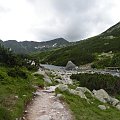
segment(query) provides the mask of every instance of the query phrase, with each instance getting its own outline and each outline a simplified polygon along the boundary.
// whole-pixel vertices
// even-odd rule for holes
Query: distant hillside
[[[8,48],[12,48],[10,49],[17,53],[28,53],[37,51],[41,51],[50,50],[55,48],[64,47],[70,43],[66,40],[62,38],[58,38],[53,40],[42,42],[27,41],[19,42],[15,41],[17,40],[12,40],[4,41],[4,43],[1,39],[0,42],[1,44]]]
[[[97,53],[108,52],[113,51],[111,52],[116,53],[120,52],[120,24],[118,23],[101,34],[97,36],[90,38],[89,39],[80,41],[77,45],[70,46],[57,50],[53,52],[45,58],[43,62],[46,63],[58,65],[66,65],[67,61],[71,60],[72,61],[77,65],[80,65],[88,63],[93,62],[96,58],[95,54]],[[114,37],[111,37],[112,36]]]
[[[109,38],[116,37],[120,37],[120,22],[118,22],[118,23],[111,27],[100,35],[103,36],[110,36],[107,38],[111,37]]]

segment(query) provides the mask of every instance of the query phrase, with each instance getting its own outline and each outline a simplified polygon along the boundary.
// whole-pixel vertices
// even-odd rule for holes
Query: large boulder
[[[87,98],[83,92],[81,91],[77,91],[73,89],[69,89],[69,93],[80,96],[82,98],[87,99]]]
[[[68,62],[65,68],[67,70],[72,70],[76,69],[77,66],[73,63],[71,62],[73,61],[68,61]]]
[[[108,94],[105,90],[101,89],[99,90],[93,90],[93,93],[95,97],[96,98],[100,101],[104,103],[108,103],[115,107],[119,110],[120,110],[120,101],[119,100],[108,95]],[[97,106],[101,109],[105,109],[105,107],[100,105],[101,106]]]
[[[64,76],[62,79],[62,83],[65,84],[73,84],[73,81],[68,77]]]
[[[50,84],[52,84],[52,82],[47,76],[46,78],[45,76],[44,81]]]
[[[93,93],[88,89],[85,87],[78,87],[77,86],[76,91],[80,91],[84,93],[85,95],[85,93],[89,93],[92,97],[94,97]]]
[[[111,97],[110,100],[110,104],[114,106],[118,105],[120,102],[118,99],[114,98]]]
[[[120,109],[120,102],[119,104],[115,106],[119,111]]]
[[[110,102],[111,97],[110,97],[106,91],[102,89],[98,90],[93,90],[93,93],[96,98],[100,101],[104,103]]]
[[[64,91],[68,90],[68,86],[64,84],[59,84],[58,89],[62,91]]]

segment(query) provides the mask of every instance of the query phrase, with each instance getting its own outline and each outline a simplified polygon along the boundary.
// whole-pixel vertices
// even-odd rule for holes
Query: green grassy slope
[[[35,91],[35,88],[33,88],[34,85],[38,85],[43,86],[43,81],[42,76],[34,76],[29,72],[25,69],[20,68],[19,73],[22,71],[25,74],[15,74],[14,72],[12,75],[13,70],[13,68],[9,68],[1,67],[0,70],[0,120],[15,120],[15,118],[20,118],[22,116],[24,109],[25,106],[28,101],[31,100],[32,96],[34,95],[31,93]],[[23,77],[23,75],[27,76],[25,77]],[[16,75],[14,77],[13,74],[14,74]]]
[[[66,65],[67,61],[71,60],[72,61],[76,64],[79,65],[89,63],[94,61],[95,59],[95,58],[94,54],[97,53],[107,52],[111,51],[115,52],[115,53],[120,51],[120,39],[119,37],[112,39],[106,39],[99,36],[98,36],[85,40],[81,41],[76,45],[67,47],[57,50],[50,55],[45,58],[44,61],[45,62],[52,64],[59,65]]]
[[[71,110],[75,118],[74,120],[119,120],[120,118],[120,111],[118,110],[114,107],[107,103],[103,103],[99,101],[93,97],[92,97],[90,93],[86,92],[85,93],[86,96],[89,100],[82,99],[80,96],[71,94],[68,90],[64,91],[64,92],[60,90],[57,88],[55,92],[57,93],[55,94],[61,94],[63,95],[60,99],[66,102]],[[108,74],[109,75],[91,74],[75,74],[71,76],[71,79],[73,79],[73,85],[68,85],[69,89],[74,89],[78,86],[82,87],[86,87],[90,89],[91,91],[94,89],[98,90],[99,89],[104,89],[110,94],[108,95],[114,96],[118,99],[120,100],[119,82],[120,80],[118,77],[114,77]],[[99,109],[98,106],[99,105],[104,105],[107,107],[109,107],[109,109],[103,110]]]
[[[47,63],[56,65],[60,65],[65,66],[67,62],[71,60],[72,61],[77,65],[81,65],[83,64],[90,63],[96,60],[96,54],[101,54],[102,52],[106,52],[106,53],[111,51],[116,54],[116,53],[120,53],[120,22],[115,25],[111,27],[107,30],[101,34],[97,36],[89,38],[90,39],[80,41],[78,42],[74,45],[69,46],[61,49],[59,49],[53,52],[47,52],[47,54],[45,53],[36,54],[42,62],[43,63]]]
[[[89,99],[94,103],[92,104],[87,103],[87,101],[86,100],[79,97],[80,96],[70,94],[67,92],[65,92],[61,93],[65,96],[64,100],[68,103],[69,107],[73,113],[74,117],[75,115],[75,120],[118,120],[120,119],[120,115],[119,113],[120,111],[115,108],[111,106],[110,107],[110,108],[104,111],[105,110],[100,110],[98,107],[98,105],[104,104],[102,103],[97,100],[90,98]],[[109,105],[104,105],[107,106]]]
[[[25,54],[25,56],[19,55],[14,54],[13,52],[8,49],[6,49],[2,46],[0,44],[0,120],[16,120],[14,119],[19,118],[22,116],[24,108],[27,102],[31,99],[33,95],[32,94],[35,90],[36,89],[32,86],[37,85],[43,87],[44,85],[43,79],[42,76],[37,75],[37,76],[32,75],[32,72],[28,71],[28,69],[31,70],[37,70],[38,66],[34,65],[30,65],[32,64],[28,61],[33,59],[32,58],[28,58]]]
[[[118,22],[118,23],[114,25],[100,35],[104,36],[108,36],[119,37],[120,35],[120,22]]]

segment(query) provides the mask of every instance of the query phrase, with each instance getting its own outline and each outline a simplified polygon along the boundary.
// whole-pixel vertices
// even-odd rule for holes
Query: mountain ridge
[[[17,40],[10,40],[4,41],[0,40],[0,43],[6,47],[11,49],[13,51],[17,53],[27,53],[25,54],[37,51],[43,51],[51,49],[60,47],[64,47],[69,44],[69,41],[68,41],[63,38],[57,38],[52,40],[39,42],[33,41],[22,41],[18,42]]]
[[[118,23],[112,26],[106,30],[101,34],[99,35],[102,36],[108,36],[119,37],[120,35],[120,20]]]
[[[78,42],[77,43],[76,45],[66,47],[55,51],[43,60],[42,62],[45,63],[51,64],[65,66],[69,60],[70,61],[71,61],[77,65],[81,65],[90,63],[96,60],[96,54],[100,54],[104,52],[107,53],[111,52],[115,53],[119,53],[120,51],[120,23],[117,23],[117,24],[111,27],[101,34],[98,35]]]

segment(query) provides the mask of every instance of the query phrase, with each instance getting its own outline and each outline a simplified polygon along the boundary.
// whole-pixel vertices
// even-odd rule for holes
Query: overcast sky
[[[0,0],[0,39],[5,40],[12,39],[20,41],[27,40],[37,41],[41,41],[50,40],[55,38],[62,37],[70,41],[74,41],[89,37],[95,35],[96,35],[102,32],[112,25],[117,23],[120,19],[120,0]]]

